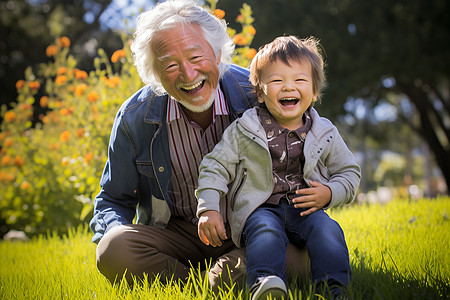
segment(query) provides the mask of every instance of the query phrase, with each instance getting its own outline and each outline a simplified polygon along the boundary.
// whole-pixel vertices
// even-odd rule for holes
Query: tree
[[[79,60],[80,67],[89,70],[93,68],[92,61],[96,54],[95,50],[100,46],[110,53],[121,46],[121,37],[110,29],[101,30],[100,16],[110,4],[111,0],[93,1],[89,0],[58,0],[36,1],[17,0],[13,1],[0,0],[0,34],[2,38],[0,42],[0,87],[2,91],[0,95],[0,104],[8,104],[15,101],[17,95],[15,85],[18,80],[23,79],[25,69],[29,66],[34,66],[46,60],[45,49],[57,37],[65,35],[70,37],[73,51]]]
[[[450,35],[450,2],[443,0],[402,0],[398,1],[382,0],[374,2],[351,0],[342,1],[328,0],[310,0],[296,1],[280,0],[276,2],[265,0],[248,0],[256,17],[255,28],[260,34],[255,35],[254,46],[261,45],[280,35],[293,34],[302,37],[313,35],[321,39],[328,67],[329,88],[325,91],[324,104],[319,108],[325,115],[336,116],[345,113],[344,104],[349,98],[376,99],[372,102],[372,110],[381,102],[387,102],[396,107],[398,117],[420,135],[429,146],[446,181],[450,188],[450,119],[450,50],[446,41]],[[238,2],[234,1],[220,3],[227,10]]]

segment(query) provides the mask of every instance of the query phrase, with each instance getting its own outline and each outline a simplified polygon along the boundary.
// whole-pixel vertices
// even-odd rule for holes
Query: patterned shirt
[[[303,119],[304,125],[296,130],[290,130],[281,126],[269,112],[266,108],[260,108],[258,111],[260,121],[266,133],[273,167],[272,171],[273,175],[274,186],[272,194],[266,203],[274,204],[278,204],[281,197],[285,196],[287,192],[291,192],[307,186],[304,180],[303,175],[304,156],[303,151],[304,143],[307,133],[311,129],[312,121],[309,114],[309,110],[303,114]]]
[[[213,106],[213,121],[205,131],[199,125],[192,121],[190,121],[181,108],[179,103],[170,96],[169,99],[167,114],[169,145],[171,160],[172,172],[171,177],[172,185],[173,215],[182,217],[196,225],[199,222],[196,216],[197,202],[194,191],[198,186],[198,169],[203,156],[210,152],[220,140],[225,129],[230,123],[229,111],[222,91],[218,88],[216,92],[215,100]]]

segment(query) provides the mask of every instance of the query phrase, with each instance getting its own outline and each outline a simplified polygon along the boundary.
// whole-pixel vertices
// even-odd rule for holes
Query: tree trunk
[[[443,115],[449,115],[449,111],[446,111],[447,106],[443,105],[441,111],[437,111],[432,101],[430,101],[430,93],[426,93],[422,88],[418,88],[414,84],[403,82],[398,82],[398,86],[403,94],[404,93],[415,106],[419,115],[420,125],[414,125],[413,129],[417,131],[427,143],[430,149],[433,153],[447,185],[447,193],[449,193],[450,185],[450,149],[448,137],[450,136],[450,129],[445,124]]]

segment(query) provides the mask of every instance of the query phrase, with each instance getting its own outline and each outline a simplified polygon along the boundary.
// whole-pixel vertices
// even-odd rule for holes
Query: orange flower
[[[214,15],[219,19],[223,19],[224,15],[225,17],[225,12],[223,10],[219,9],[215,9],[213,13],[213,15]]]
[[[51,150],[59,150],[60,146],[59,143],[56,143],[48,145],[48,149]]]
[[[21,156],[17,155],[14,159],[14,164],[19,167],[20,167],[24,165],[24,160]]]
[[[107,77],[105,80],[106,85],[111,88],[113,88],[117,87],[117,86],[120,82],[121,81],[120,77],[116,76],[114,76],[108,79]]]
[[[1,166],[5,166],[9,165],[12,161],[12,158],[8,155],[6,155],[2,157],[1,160]]]
[[[63,75],[58,75],[55,79],[55,84],[57,85],[61,85],[67,82],[68,79],[67,76]]]
[[[6,172],[2,170],[0,173],[0,181],[10,181],[14,180],[14,175],[12,174],[6,173]]]
[[[81,79],[82,80],[87,79],[88,75],[87,72],[83,71],[84,70],[75,69],[75,76],[77,79]]]
[[[256,29],[251,25],[248,26],[248,31],[250,34],[254,36],[256,33]]]
[[[9,147],[13,145],[13,139],[11,137],[7,137],[6,139],[5,137],[4,143],[4,147]]]
[[[92,91],[87,94],[87,98],[89,102],[93,103],[97,101],[99,97],[98,93],[96,91]]]
[[[5,113],[4,118],[6,122],[11,122],[15,120],[16,116],[15,112],[11,111],[9,111]]]
[[[62,38],[57,39],[57,42],[61,48],[65,48],[70,46],[71,42],[69,38],[65,36],[60,37]]]
[[[19,105],[19,109],[20,111],[24,111],[32,109],[32,105],[28,103],[23,103]]]
[[[85,158],[85,162],[87,163],[91,162],[89,161],[93,158],[93,154],[94,153],[90,152],[86,154],[84,160]]]
[[[59,50],[57,46],[55,45],[49,45],[46,49],[46,56],[48,57],[55,56],[58,52]]]
[[[66,116],[71,114],[69,113],[71,113],[69,109],[65,108],[61,108],[59,112],[61,116]]]
[[[244,16],[240,14],[239,14],[236,19],[236,22],[241,23],[244,21]]]
[[[120,50],[116,50],[112,55],[111,58],[111,62],[115,63],[121,59],[121,58],[125,58],[126,54],[124,50],[122,49],[118,49]]]
[[[76,86],[75,93],[78,96],[84,95],[83,94],[87,88],[87,85],[83,83]]]
[[[40,83],[36,81],[33,81],[28,83],[29,87],[33,90],[38,90],[40,87]]]
[[[67,142],[71,135],[71,133],[67,130],[63,132],[60,136],[60,141],[64,143]]]
[[[234,43],[241,46],[246,45],[247,41],[245,37],[241,34],[239,33],[234,36]]]
[[[254,48],[250,48],[246,53],[246,57],[250,60],[254,58],[254,57],[257,53],[257,52]]]
[[[25,181],[21,183],[20,188],[23,190],[25,190],[29,188],[30,187],[30,183],[27,181]]]
[[[59,67],[57,71],[57,74],[60,75],[65,74],[67,71],[67,67]]]
[[[25,81],[23,80],[19,80],[17,81],[15,86],[17,90],[19,90],[23,88],[25,84]]]
[[[61,162],[62,166],[67,166],[69,162],[69,158],[65,157],[63,157]]]
[[[48,106],[48,96],[42,96],[40,99],[40,106],[43,107],[43,108]]]
[[[78,130],[77,128],[76,135],[79,139],[80,138],[84,136],[85,134],[85,129],[83,128],[79,128]]]

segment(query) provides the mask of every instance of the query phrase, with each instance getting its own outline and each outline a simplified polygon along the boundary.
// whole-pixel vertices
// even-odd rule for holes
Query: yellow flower
[[[213,15],[214,15],[219,19],[223,19],[224,15],[225,17],[225,12],[223,10],[219,9],[215,9],[213,13]]]
[[[120,50],[116,50],[112,55],[111,58],[111,62],[115,63],[121,59],[121,58],[125,58],[126,54],[124,50],[122,49],[118,49]]]
[[[46,56],[48,57],[55,56],[58,52],[59,50],[57,46],[55,45],[49,45],[46,49]]]

